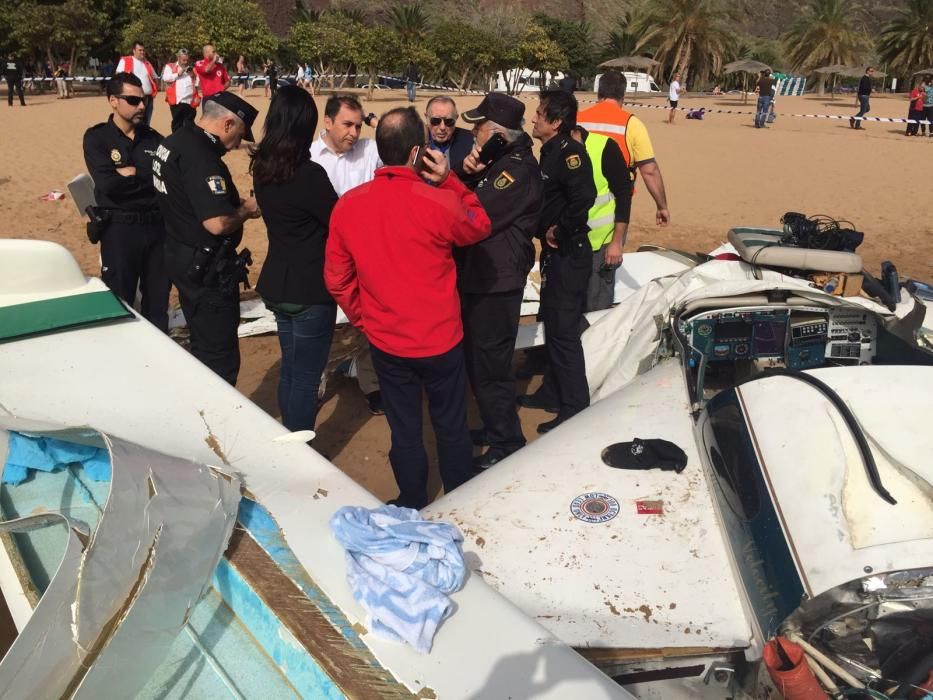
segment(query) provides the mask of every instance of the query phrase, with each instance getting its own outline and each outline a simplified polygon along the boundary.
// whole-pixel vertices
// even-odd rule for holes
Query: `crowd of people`
[[[313,97],[300,85],[281,86],[272,98],[260,140],[252,135],[258,111],[228,87],[231,80],[210,45],[192,70],[184,50],[161,72],[173,109],[173,134],[163,138],[148,125],[148,106],[157,89],[152,68],[137,51],[105,86],[112,115],[84,135],[85,160],[95,184],[94,238],[100,241],[103,280],[129,304],[142,289],[141,315],[166,332],[169,286],[176,287],[189,330],[191,353],[224,380],[235,385],[239,370],[239,295],[252,260],[248,250],[239,250],[246,220],[262,218],[270,242],[256,288],[276,319],[282,358],[277,397],[283,424],[291,431],[313,430],[339,305],[361,338],[356,374],[373,414],[385,413],[391,432],[390,462],[399,488],[398,504],[418,508],[426,505],[428,460],[422,440],[421,394],[426,392],[444,488],[450,490],[524,446],[518,406],[543,406],[557,415],[537,428],[545,434],[588,406],[589,398],[581,340],[585,312],[611,305],[614,272],[623,259],[634,180],[640,173],[657,206],[659,225],[670,221],[663,183],[644,124],[621,106],[627,80],[615,70],[603,76],[596,105],[579,113],[573,94],[559,90],[541,92],[529,136],[525,130],[525,103],[504,94],[490,92],[476,108],[460,115],[454,100],[443,95],[429,99],[422,114],[411,105],[373,116],[350,94],[329,97],[321,121]],[[517,396],[513,359],[524,286],[535,259],[535,239],[539,240],[542,286],[540,315],[547,339],[536,370],[546,373],[542,389],[533,396]],[[253,191],[241,197],[222,158],[248,140]],[[466,417],[468,386],[474,395],[483,424],[470,431]],[[375,138],[361,138],[363,124],[375,129]],[[200,118],[192,82],[200,82]],[[540,163],[533,155],[533,138],[541,143]],[[474,458],[474,444],[487,448]]]

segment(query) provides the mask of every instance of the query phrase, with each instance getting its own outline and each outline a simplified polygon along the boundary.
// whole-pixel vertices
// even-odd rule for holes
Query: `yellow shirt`
[[[638,117],[633,115],[628,123],[625,136],[632,158],[631,166],[636,166],[655,159],[653,148],[647,129],[644,124]]]

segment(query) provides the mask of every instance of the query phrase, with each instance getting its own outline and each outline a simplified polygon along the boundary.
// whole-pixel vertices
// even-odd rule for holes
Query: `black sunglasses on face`
[[[449,127],[453,127],[456,123],[456,118],[451,118],[431,117],[429,121],[432,126],[439,126],[443,122],[445,126]]]
[[[117,98],[125,101],[129,105],[134,107],[138,106],[143,103],[144,98],[140,96],[126,95],[113,95]]]

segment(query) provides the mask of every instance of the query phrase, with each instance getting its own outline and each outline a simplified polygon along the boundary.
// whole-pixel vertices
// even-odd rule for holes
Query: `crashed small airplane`
[[[376,506],[377,500],[117,301],[98,280],[84,278],[66,250],[51,243],[0,240],[0,430],[55,440],[105,451],[112,470],[108,480],[94,481],[83,468],[37,473],[1,489],[0,587],[20,634],[0,664],[0,692],[9,697],[424,697],[451,698],[552,697],[733,698],[761,696],[775,687],[762,662],[768,640],[778,634],[800,645],[831,686],[908,694],[928,681],[933,641],[933,505],[929,416],[933,369],[925,304],[906,288],[878,299],[854,295],[862,265],[854,254],[766,250],[779,232],[734,228],[723,260],[652,249],[628,255],[617,277],[617,307],[593,316],[584,340],[593,406],[423,511],[460,527],[472,573],[428,656],[372,636],[345,580],[343,557],[326,524],[342,505]],[[42,675],[40,652],[61,658],[56,674]],[[519,345],[540,343],[540,328],[523,325]],[[674,462],[658,457],[661,445],[677,448]],[[835,281],[813,284],[814,271]]]

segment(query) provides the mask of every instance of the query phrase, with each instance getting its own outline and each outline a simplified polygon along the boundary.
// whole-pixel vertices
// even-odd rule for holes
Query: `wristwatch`
[[[370,112],[363,118],[363,122],[368,126],[371,126],[371,122],[376,116],[374,113]]]

